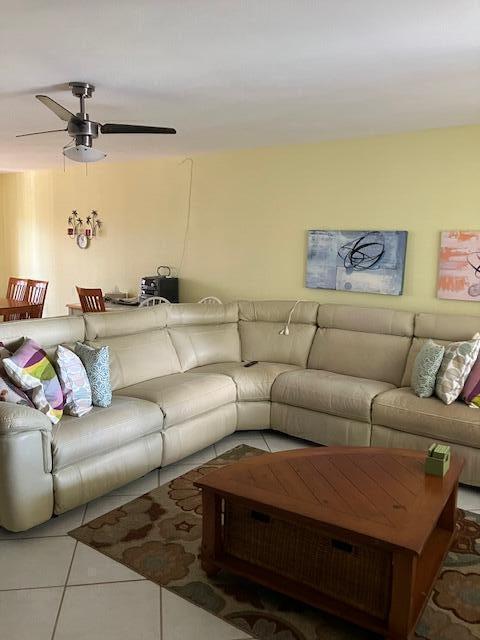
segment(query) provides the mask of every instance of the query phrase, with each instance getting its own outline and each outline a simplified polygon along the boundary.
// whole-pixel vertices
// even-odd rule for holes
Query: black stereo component
[[[141,279],[140,290],[140,302],[150,297],[155,296],[166,298],[171,303],[179,303],[179,285],[178,278],[155,275],[156,276],[146,276]]]

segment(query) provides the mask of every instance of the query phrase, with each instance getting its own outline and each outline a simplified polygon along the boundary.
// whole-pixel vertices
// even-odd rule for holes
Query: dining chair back
[[[27,292],[28,284],[28,280],[14,277],[10,277],[8,283],[7,289],[7,293],[6,297],[13,300],[20,301],[25,300]]]
[[[77,286],[76,287],[83,313],[92,312],[101,312],[106,311],[103,293],[101,289],[96,289],[82,288]]]
[[[169,300],[164,297],[158,296],[150,296],[144,300],[140,303],[138,308],[155,306],[163,303],[172,304]]]
[[[221,300],[218,297],[214,296],[208,296],[199,300],[198,303],[205,304],[223,304]]]
[[[41,318],[43,315],[44,304],[48,286],[48,281],[28,279],[27,296],[26,298],[31,304],[36,306],[27,314],[31,318]]]
[[[20,301],[25,301],[27,294],[28,280],[22,278],[10,277],[8,281],[6,297],[11,300]],[[5,322],[18,320],[26,318],[26,314],[22,314],[18,312],[10,312],[12,313],[5,314],[3,318]]]

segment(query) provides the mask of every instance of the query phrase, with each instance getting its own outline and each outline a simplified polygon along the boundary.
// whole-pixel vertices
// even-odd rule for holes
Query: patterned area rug
[[[266,452],[241,445],[204,465],[106,514],[71,532],[71,536],[123,564],[149,579],[228,622],[256,638],[263,640],[349,640],[372,639],[376,636],[303,604],[223,571],[214,578],[208,578],[200,567],[199,556],[202,528],[201,494],[193,482],[213,470],[247,456],[255,456]],[[458,533],[416,632],[415,638],[426,640],[475,640],[480,638],[480,516],[459,510]]]

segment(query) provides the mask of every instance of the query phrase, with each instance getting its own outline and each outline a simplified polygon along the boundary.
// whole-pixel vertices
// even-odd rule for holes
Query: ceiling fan
[[[58,116],[62,120],[67,123],[65,128],[17,135],[16,137],[23,137],[63,131],[67,132],[74,140],[63,148],[63,154],[72,160],[79,162],[93,162],[106,158],[106,153],[92,147],[93,140],[98,137],[99,133],[104,134],[177,134],[174,128],[112,123],[102,124],[91,120],[85,109],[85,102],[87,98],[91,98],[95,88],[93,84],[82,82],[71,82],[69,85],[74,96],[78,97],[80,101],[80,110],[76,115],[46,95],[36,95],[35,97]]]

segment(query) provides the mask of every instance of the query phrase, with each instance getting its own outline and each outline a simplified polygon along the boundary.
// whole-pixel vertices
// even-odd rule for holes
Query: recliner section
[[[115,398],[127,396],[148,401],[157,405],[164,415],[163,429],[168,429],[172,426],[236,401],[236,388],[232,379],[227,376],[216,374],[195,375],[194,373],[187,372],[168,375],[143,382],[120,390],[115,393]]]

